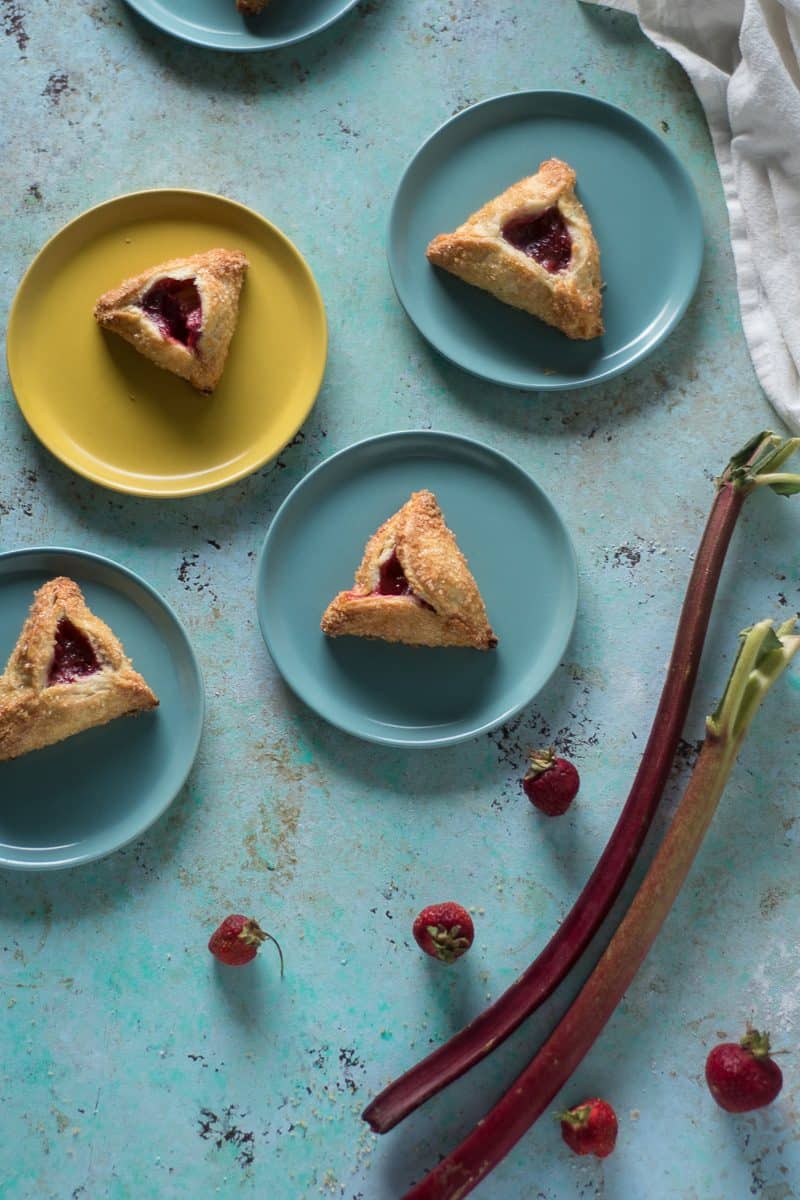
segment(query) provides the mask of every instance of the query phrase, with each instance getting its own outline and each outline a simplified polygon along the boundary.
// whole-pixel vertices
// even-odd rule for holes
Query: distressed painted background
[[[701,112],[679,68],[643,40],[631,19],[564,0],[366,0],[328,33],[281,54],[231,56],[185,47],[135,17],[121,0],[2,0],[3,317],[23,269],[47,237],[88,206],[124,191],[159,185],[205,188],[250,204],[284,229],[310,261],[327,303],[332,343],[324,388],[307,424],[276,462],[230,490],[173,504],[125,498],[82,482],[31,438],[4,380],[0,418],[0,542],[3,548],[46,543],[87,546],[133,566],[167,596],[188,627],[206,676],[209,714],[197,766],[168,814],[137,843],[98,864],[62,874],[0,877],[3,1044],[0,1120],[0,1189],[5,1200],[240,1197],[393,1200],[470,1127],[566,1003],[573,983],[490,1061],[384,1140],[370,1134],[358,1113],[376,1089],[509,984],[549,935],[588,876],[628,789],[654,708],[687,574],[717,473],[735,448],[772,418],[754,379],[741,334],[721,191]],[[563,511],[579,555],[581,602],[575,636],[548,690],[510,726],[455,749],[421,754],[363,746],[318,721],[282,687],[262,644],[254,613],[254,558],[273,513],[288,491],[319,459],[365,435],[422,425],[480,436],[530,469]],[[430,131],[465,105],[505,90],[571,88],[627,106],[677,150],[699,189],[708,242],[700,287],[682,326],[650,360],[607,386],[560,396],[512,393],[475,381],[436,357],[405,319],[390,286],[382,245],[388,205],[407,159]],[[706,1051],[722,1032],[736,1037],[751,1013],[787,1048],[796,1047],[800,988],[798,957],[798,671],[767,702],[687,887],[635,986],[562,1099],[600,1092],[613,1100],[622,1119],[618,1151],[602,1165],[569,1157],[554,1123],[544,1119],[478,1193],[487,1200],[674,1200],[785,1200],[800,1193],[799,1058],[783,1059],[787,1083],[779,1102],[763,1113],[734,1120],[712,1105],[701,1076]],[[697,697],[669,799],[673,802],[730,663],[736,631],[755,617],[790,612],[800,598],[797,504],[765,494],[749,504],[730,554]],[[518,794],[526,747],[551,740],[575,757],[585,782],[569,817],[546,824]],[[422,903],[454,895],[474,909],[478,935],[472,954],[449,972],[422,958],[410,938],[410,921]],[[244,972],[218,970],[204,947],[210,930],[228,910],[251,911],[282,939],[288,964],[282,984],[269,949]]]

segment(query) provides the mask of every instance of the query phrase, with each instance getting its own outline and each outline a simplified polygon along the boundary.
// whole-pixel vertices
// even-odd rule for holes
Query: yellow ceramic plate
[[[153,497],[173,497],[210,491],[242,478],[275,457],[296,433],[314,404],[322,380],[327,344],[324,306],[309,267],[292,243],[275,227],[247,207],[215,195],[178,189],[149,191],[122,196],[91,209],[66,226],[45,245],[24,275],[12,308],[8,332],[8,368],[17,401],[31,428],[48,449],[79,474],[115,490]],[[239,318],[221,382],[212,396],[203,396],[186,382],[152,365],[118,336],[102,331],[91,316],[95,299],[122,280],[164,260],[218,247],[243,250],[251,263],[242,292]]]

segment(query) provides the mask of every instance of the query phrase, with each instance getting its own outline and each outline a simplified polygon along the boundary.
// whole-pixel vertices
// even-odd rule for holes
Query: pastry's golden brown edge
[[[105,623],[89,609],[77,584],[71,579],[61,576],[47,582],[35,592],[32,605],[0,681],[0,760],[7,760],[62,740],[74,734],[117,718],[156,707],[159,701],[141,675],[134,669],[119,640]],[[71,683],[47,686],[47,676],[52,658],[56,626],[62,617],[68,618],[90,641],[102,668],[96,673]]]
[[[575,193],[576,174],[569,165],[555,158],[542,162],[537,173],[515,183],[474,213],[453,232],[434,236],[426,251],[429,261],[512,306],[526,311],[565,333],[570,338],[584,340],[594,339],[603,333],[600,253],[588,216]],[[501,229],[517,215],[540,212],[556,204],[567,223],[573,243],[572,262],[563,272],[552,273],[502,238]]]
[[[221,378],[237,322],[240,293],[249,262],[243,251],[216,248],[194,255],[168,260],[127,279],[97,299],[93,312],[94,318],[102,327],[119,335],[152,363],[185,379],[201,392],[211,394]],[[150,286],[165,276],[194,279],[203,307],[203,324],[201,334],[193,350],[164,337],[138,304]]]
[[[246,15],[258,15],[265,10],[270,0],[236,0],[236,7],[238,11]]]
[[[465,646],[483,650],[494,649],[498,640],[490,625],[483,599],[452,531],[447,526],[435,497],[429,490],[415,491],[403,507],[380,526],[368,541],[352,589],[335,595],[322,617],[321,628],[328,636],[353,635],[422,646]],[[382,560],[394,551],[415,596],[375,595]]]
[[[485,650],[495,648],[497,640],[493,633],[477,634],[472,626],[456,617],[444,618],[426,609],[410,596],[359,596],[349,592],[341,592],[333,599],[324,613],[321,625],[323,632],[330,637],[352,635],[417,646],[459,646]]]

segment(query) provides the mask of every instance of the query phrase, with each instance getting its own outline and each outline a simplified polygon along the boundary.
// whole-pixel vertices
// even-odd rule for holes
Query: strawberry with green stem
[[[279,955],[281,978],[284,973],[284,963],[281,947],[274,937],[262,929],[254,918],[248,918],[240,914],[232,914],[224,919],[211,936],[207,948],[217,960],[229,966],[238,966],[247,964],[255,958],[261,944],[266,940],[272,941],[276,946]]]
[[[561,1130],[563,1139],[576,1155],[593,1155],[600,1158],[607,1157],[615,1148],[618,1131],[618,1122],[614,1109],[607,1101],[597,1098],[593,1098],[555,1115],[561,1123]]]
[[[452,901],[427,906],[418,914],[413,923],[412,932],[417,944],[429,955],[448,965],[464,954],[472,944],[474,937],[474,926],[470,915],[464,907]]]
[[[770,1055],[771,1049],[769,1035],[749,1027],[739,1043],[721,1043],[713,1048],[707,1058],[705,1070],[706,1081],[713,1097],[719,1106],[732,1114],[754,1111],[771,1103],[781,1091],[783,1080],[781,1069]]]
[[[579,774],[573,763],[562,757],[557,757],[553,748],[532,752],[529,757],[529,767],[522,781],[523,788],[528,798],[537,809],[548,816],[559,816],[566,812],[578,792],[580,784]]]

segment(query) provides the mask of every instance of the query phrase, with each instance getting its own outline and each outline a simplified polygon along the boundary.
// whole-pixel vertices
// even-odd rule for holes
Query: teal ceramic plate
[[[55,745],[0,764],[0,866],[30,870],[72,866],[99,858],[135,839],[165,811],[185,781],[198,749],[204,713],[204,692],[199,668],[184,630],[172,610],[141,578],[110,560],[72,549],[36,548],[0,554],[0,659],[6,663],[29,609],[34,590],[47,580],[64,573],[78,582],[89,605],[117,634],[134,664],[160,698],[159,708],[84,732]]]
[[[356,5],[356,0],[271,0],[264,12],[254,17],[246,17],[237,11],[234,0],[127,0],[131,7],[162,30],[195,45],[231,51],[252,51],[274,49],[296,43],[324,30]]]
[[[505,456],[480,443],[445,433],[411,431],[383,435],[349,446],[310,472],[285,500],[271,524],[260,555],[257,572],[257,606],[262,632],[277,668],[297,695],[331,724],[365,740],[398,746],[433,747],[455,743],[500,725],[536,696],[560,660],[574,624],[577,590],[575,553],[557,510],[532,478]],[[499,645],[493,652],[454,648],[417,648],[349,637],[328,640],[319,629],[321,615],[333,595],[350,587],[368,537],[417,490],[433,490],[480,586]]]
[[[388,262],[398,297],[417,328],[441,354],[473,374],[510,387],[535,390],[575,388],[616,376],[650,353],[679,322],[696,287],[703,254],[702,217],[694,188],[685,169],[660,137],[620,108],[584,95],[549,91],[508,94],[490,99],[463,111],[443,126],[420,149],[403,175],[392,209],[388,237]],[[519,179],[535,172],[543,159],[559,157],[576,169],[578,194],[589,215],[600,249],[604,282],[604,337],[588,342],[575,341],[429,264],[424,249],[435,234],[452,231],[480,206]]]

